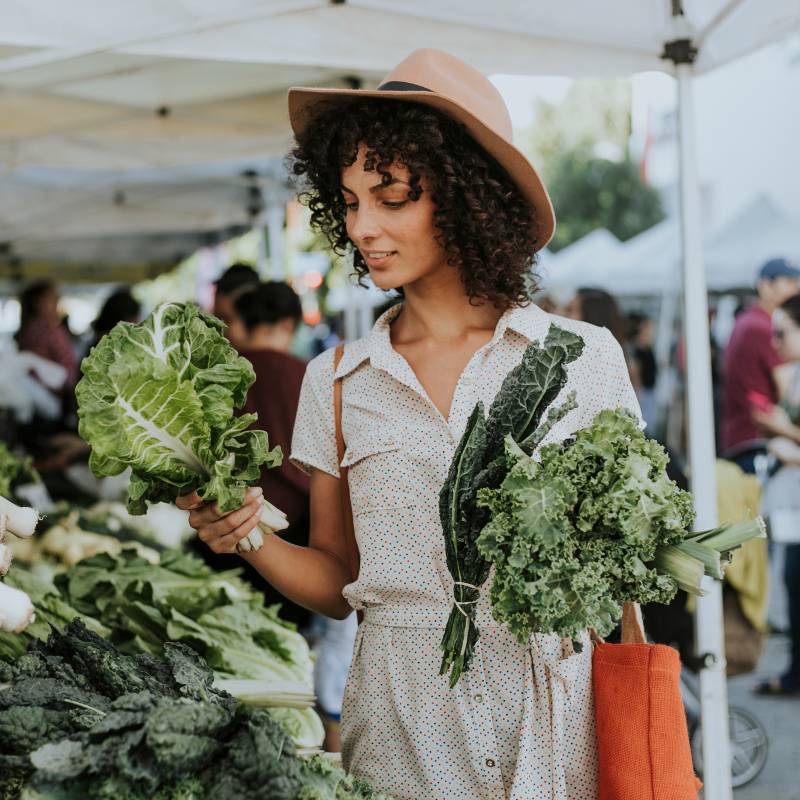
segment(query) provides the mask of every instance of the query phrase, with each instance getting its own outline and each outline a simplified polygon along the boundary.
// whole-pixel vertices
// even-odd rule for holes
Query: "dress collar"
[[[398,377],[406,383],[413,377],[403,374],[410,370],[405,360],[392,347],[390,335],[390,325],[402,308],[403,303],[398,303],[390,308],[380,316],[367,336],[347,344],[342,358],[335,372],[335,378],[342,378],[349,374],[369,358],[373,367],[384,369],[392,374],[399,373]],[[532,303],[525,306],[512,307],[505,312],[498,321],[490,346],[494,346],[510,330],[523,336],[531,341],[546,334],[551,316]]]

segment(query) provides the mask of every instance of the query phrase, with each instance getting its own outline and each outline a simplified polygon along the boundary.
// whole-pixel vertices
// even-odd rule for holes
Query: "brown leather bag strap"
[[[646,644],[647,641],[641,613],[641,609],[638,603],[630,602],[624,602],[621,622],[621,632],[620,643],[625,644]],[[590,635],[593,643],[605,644],[605,640],[597,634],[594,629],[590,629]]]
[[[621,639],[621,643],[626,644],[647,644],[640,607],[638,603],[626,602],[623,605]]]
[[[348,560],[352,581],[358,577],[360,565],[360,558],[354,528],[348,478],[348,468],[341,466],[346,449],[342,429],[342,378],[334,379],[333,389],[334,397],[334,413],[337,453],[340,475],[341,502],[343,519],[343,527],[345,535]],[[340,344],[336,348],[334,356],[334,376],[344,351],[344,345]]]

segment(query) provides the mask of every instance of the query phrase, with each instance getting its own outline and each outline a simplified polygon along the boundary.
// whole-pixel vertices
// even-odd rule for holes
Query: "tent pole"
[[[693,66],[688,63],[676,63],[678,87],[680,173],[680,212],[682,243],[685,335],[687,362],[687,392],[690,478],[697,516],[696,525],[700,531],[717,525],[717,489],[707,292],[703,259],[699,179],[695,159],[695,125],[692,86]],[[703,578],[708,595],[698,599],[695,620],[696,651],[705,659],[700,674],[703,764],[706,800],[731,800],[730,747],[723,628],[722,586],[719,581]]]

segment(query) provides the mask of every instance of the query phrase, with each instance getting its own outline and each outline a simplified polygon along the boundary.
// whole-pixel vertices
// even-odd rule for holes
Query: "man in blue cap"
[[[773,258],[765,263],[759,271],[757,283],[758,301],[739,315],[725,350],[723,368],[723,413],[721,434],[723,455],[737,462],[744,471],[754,473],[754,458],[766,448],[765,434],[753,418],[753,411],[768,411],[779,401],[773,372],[781,360],[773,345],[771,315],[787,299],[800,291],[800,269],[785,258]]]

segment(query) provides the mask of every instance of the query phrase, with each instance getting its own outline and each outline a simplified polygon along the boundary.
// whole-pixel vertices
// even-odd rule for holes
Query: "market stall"
[[[487,8],[484,4],[412,0],[399,6],[386,0],[338,2],[236,2],[221,11],[178,3],[141,3],[133,19],[123,3],[106,4],[100,14],[89,0],[66,8],[52,2],[6,4],[2,10],[0,84],[13,127],[1,130],[0,155],[9,173],[33,166],[56,170],[93,167],[107,169],[148,168],[235,160],[238,173],[245,158],[260,168],[259,158],[284,150],[288,132],[284,115],[284,90],[289,84],[360,85],[373,82],[407,52],[409,42],[447,49],[487,71],[529,74],[620,74],[661,68],[677,76],[679,91],[682,192],[680,226],[690,402],[690,459],[694,476],[705,476],[694,485],[699,526],[712,528],[716,517],[706,291],[696,166],[694,162],[691,76],[712,69],[800,27],[800,12],[792,2],[622,2],[600,4],[566,0],[556,10],[504,1]],[[698,604],[698,645],[709,656],[701,680],[707,797],[717,800],[730,798],[719,593],[712,583],[710,596]],[[14,237],[0,230],[6,260],[22,275],[25,263],[14,257]],[[354,46],[354,31],[364,34]]]

